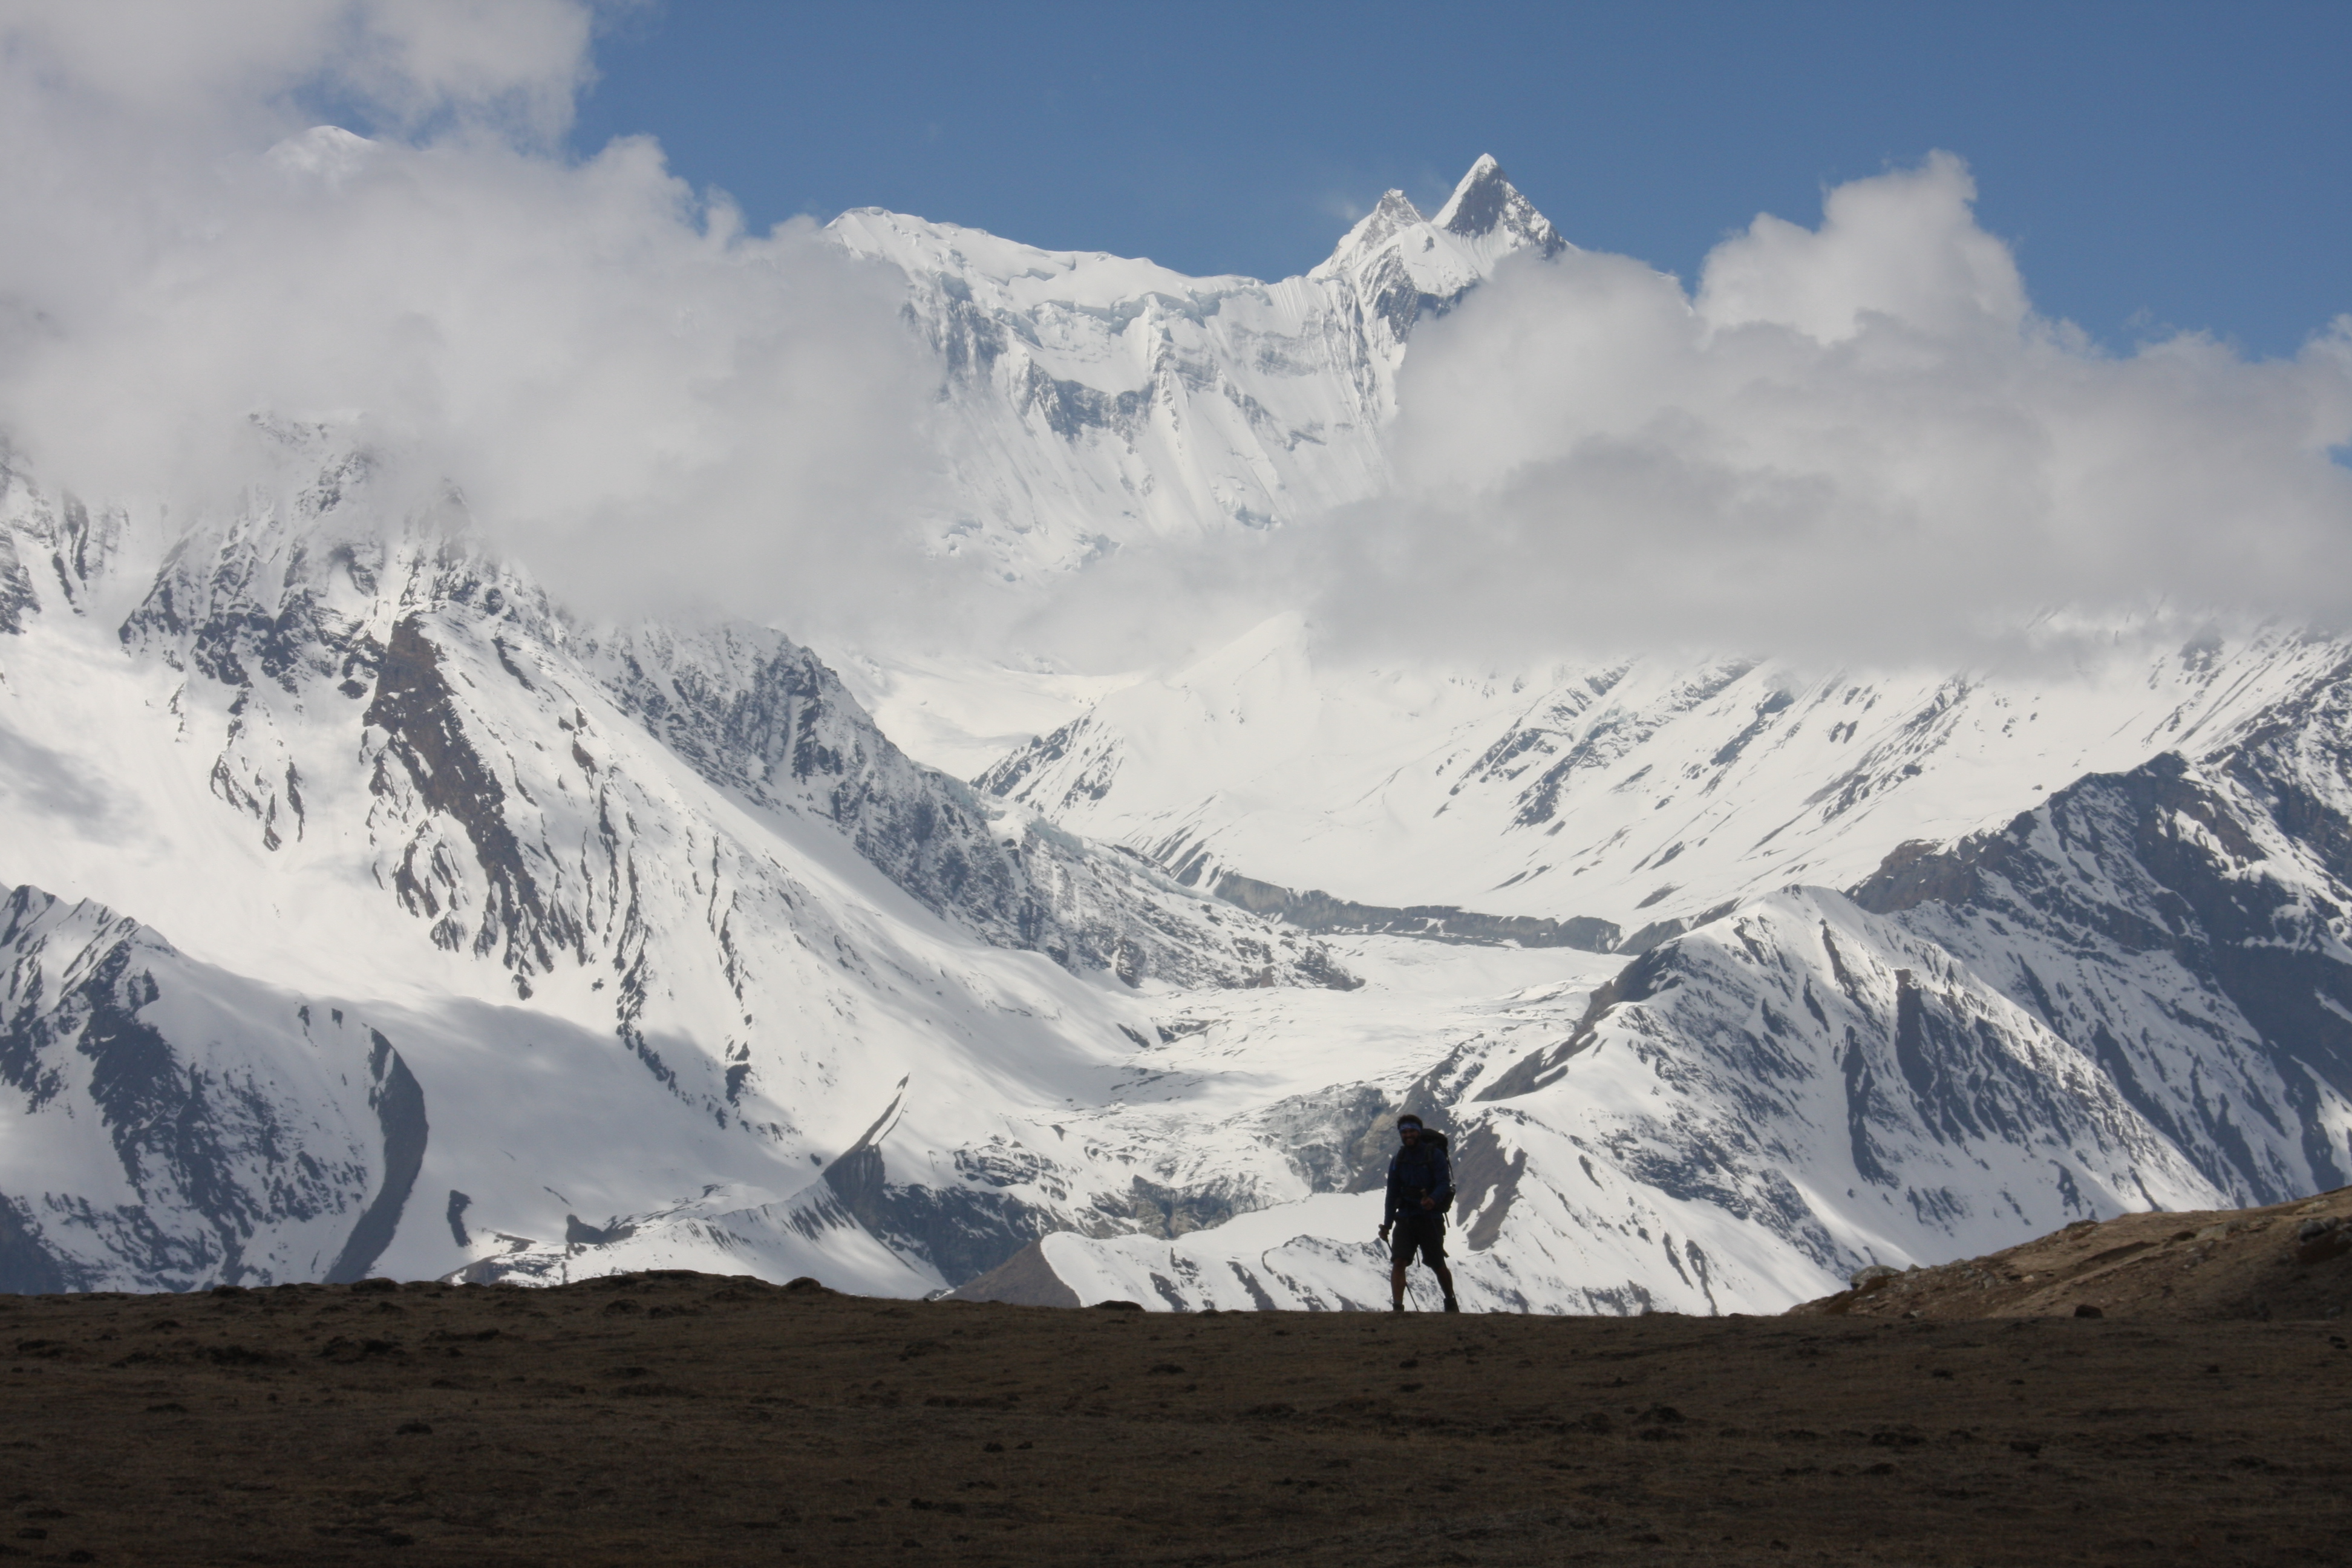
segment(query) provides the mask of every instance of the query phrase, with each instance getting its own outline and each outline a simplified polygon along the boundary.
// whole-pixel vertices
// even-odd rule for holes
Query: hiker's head
[[[1422,1122],[1418,1117],[1408,1114],[1399,1119],[1396,1128],[1401,1139],[1409,1145],[1414,1143],[1423,1130]]]

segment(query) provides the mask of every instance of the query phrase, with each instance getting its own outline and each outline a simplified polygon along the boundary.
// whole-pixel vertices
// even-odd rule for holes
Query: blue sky
[[[2037,305],[2119,348],[2176,328],[2208,330],[2259,354],[2285,353],[2352,303],[2352,4],[1868,5],[797,5],[751,0],[671,0],[624,16],[606,36],[572,140],[585,151],[619,133],[657,136],[679,174],[730,193],[756,224],[871,204],[971,225],[1042,246],[1146,255],[1181,270],[1281,276],[1318,261],[1349,219],[1391,184],[1433,205],[1479,152],[1493,152],[1539,207],[1579,244],[1632,254],[1689,279],[1710,246],[1761,211],[1812,224],[1824,186],[1949,149],[1975,169],[1982,223],[2016,245]]]

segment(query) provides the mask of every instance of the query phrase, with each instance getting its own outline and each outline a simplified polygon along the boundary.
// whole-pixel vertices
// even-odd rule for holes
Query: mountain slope
[[[1823,889],[1777,893],[1648,952],[1566,1009],[1530,1008],[1537,1045],[1492,1030],[1464,1038],[1413,1081],[1380,1095],[1381,1106],[1420,1110],[1453,1134],[1457,1176],[1455,1273],[1466,1303],[1489,1310],[1748,1311],[1776,1310],[1868,1264],[1967,1255],[2090,1214],[2139,1206],[2212,1205],[2222,1190],[2137,1110],[2095,1060],[1928,942]],[[1360,1197],[1331,1210],[1276,1213],[1157,1247],[1141,1239],[1049,1238],[1042,1255],[1077,1292],[1245,1307],[1259,1291],[1284,1305],[1361,1306],[1375,1300],[1381,1272],[1370,1240],[1379,1205]],[[2264,1151],[2289,1159],[2294,1142],[2272,1135]],[[1377,1167],[1350,1173],[1358,1190],[1372,1188]]]
[[[1147,1037],[1150,994],[1181,986],[1351,984],[1318,943],[1202,900],[1130,858],[1095,848],[907,762],[814,658],[775,633],[737,628],[590,630],[558,615],[523,576],[463,542],[461,517],[384,518],[373,507],[367,458],[293,431],[278,483],[256,487],[239,510],[159,542],[116,517],[74,561],[80,516],[9,471],[10,534],[17,560],[49,558],[1,656],[0,730],[19,763],[8,789],[10,872],[29,882],[94,891],[186,935],[203,960],[260,988],[340,998],[448,1049],[401,1045],[429,1104],[548,1098],[541,1074],[594,1047],[625,1068],[614,1109],[589,1115],[567,1089],[543,1125],[489,1126],[425,1156],[425,1176],[459,1172],[379,1250],[406,1269],[439,1272],[730,1194],[735,1211],[799,1215],[770,1253],[812,1267],[811,1226],[865,1259],[835,1259],[874,1284],[936,1288],[941,1267],[976,1272],[1125,1178],[1076,1163],[1024,1198],[892,1186],[860,1218],[809,1186],[853,1154],[926,1170],[1089,1089]],[[175,1271],[125,1243],[85,1256],[37,1224],[24,1234],[77,1279],[153,1284],[304,1271],[289,1254],[215,1249]],[[44,1213],[96,1201],[81,1176],[36,1164],[1,1192]],[[216,1041],[163,1035],[189,1075],[238,1071],[236,1030]],[[579,1140],[614,1115],[664,1139]],[[212,1212],[168,1194],[154,1203],[191,1225]],[[457,1048],[497,1008],[488,1051]],[[861,1132],[895,1102],[888,1149]],[[511,1173],[478,1168],[501,1147]]]
[[[1692,669],[1654,657],[1517,675],[1345,660],[1318,648],[1311,626],[1292,616],[1269,622],[1188,667],[1108,695],[1079,719],[1005,755],[974,781],[982,791],[1034,807],[1069,828],[1148,854],[1187,884],[1213,889],[1228,873],[1379,906],[1448,903],[1506,916],[1605,919],[1630,933],[1798,880],[1844,887],[1861,879],[1898,842],[1957,837],[2011,816],[2087,772],[2126,770],[2166,750],[2216,745],[2269,707],[2327,689],[2344,655],[2340,644],[2274,633],[2116,656],[2090,670],[1824,674],[1767,659],[1726,658]]]
[[[89,901],[69,906],[33,887],[17,887],[0,906],[0,952],[8,962],[0,1058],[0,1291],[51,1291],[109,1286],[127,1279],[168,1289],[242,1278],[359,1279],[380,1257],[411,1194],[426,1136],[423,1100],[404,1058],[381,1032],[344,1015],[189,961],[152,931]]]

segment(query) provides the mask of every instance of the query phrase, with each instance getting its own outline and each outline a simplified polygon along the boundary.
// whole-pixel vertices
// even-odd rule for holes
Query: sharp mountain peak
[[[1500,230],[1516,236],[1541,249],[1545,255],[1557,254],[1566,244],[1548,219],[1512,184],[1498,161],[1490,153],[1481,153],[1457,184],[1448,201],[1430,221],[1437,228],[1467,238],[1483,237]]]

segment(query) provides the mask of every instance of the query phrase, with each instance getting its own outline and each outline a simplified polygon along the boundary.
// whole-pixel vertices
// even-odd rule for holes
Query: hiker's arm
[[[1454,1196],[1454,1188],[1451,1174],[1449,1153],[1441,1148],[1435,1152],[1433,1177],[1435,1182],[1431,1194],[1433,1210],[1442,1210],[1450,1205]]]

